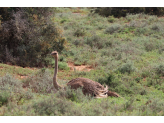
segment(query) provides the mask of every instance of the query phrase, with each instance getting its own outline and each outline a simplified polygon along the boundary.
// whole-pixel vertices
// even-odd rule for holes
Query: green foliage
[[[156,42],[146,42],[145,45],[145,50],[147,51],[151,51],[155,49],[156,49],[157,45],[156,47]]]
[[[8,92],[2,91],[4,92],[0,92],[0,107],[6,103],[8,103],[8,98],[9,100],[10,94]]]
[[[40,116],[46,115],[48,115],[53,116],[51,115],[57,116],[66,115],[66,116],[71,115],[75,114],[72,112],[76,112],[77,114],[75,115],[80,115],[80,114],[82,115],[80,111],[79,111],[75,109],[77,108],[73,107],[73,103],[69,101],[68,101],[65,99],[61,99],[55,98],[52,94],[51,96],[45,99],[41,99],[36,101],[32,106],[33,109],[34,107],[34,113],[35,111],[36,115],[42,115]]]
[[[123,64],[120,68],[119,66],[118,71],[120,71],[122,73],[126,73],[127,72],[129,74],[135,71],[136,68],[134,67],[132,63],[127,63]]]
[[[83,46],[84,44],[84,40],[82,39],[75,39],[73,43],[75,46]]]
[[[111,26],[106,28],[105,33],[108,34],[112,34],[119,31],[121,29],[121,25],[117,24],[115,24],[111,25]]]
[[[129,98],[131,99],[127,101],[123,106],[124,110],[132,110],[133,108],[132,103],[133,105],[134,99],[133,98]]]
[[[120,17],[124,17],[129,13],[137,14],[138,13],[143,13],[147,14],[154,15],[162,16],[163,14],[164,9],[161,7],[96,7],[92,9],[91,10],[92,13],[97,13],[103,16],[109,17],[107,16],[111,15],[109,16]]]
[[[69,21],[66,19],[63,19],[59,22],[62,23]]]
[[[61,70],[69,70],[69,68],[66,62],[59,62],[58,64],[58,68]]]
[[[61,90],[57,92],[56,96],[60,98],[66,98],[77,103],[85,102],[90,100],[91,99],[92,99],[91,95],[84,95],[82,91],[82,88],[79,88],[75,90],[70,88],[71,87],[65,87],[65,90]]]
[[[105,45],[105,43],[102,43],[102,40],[99,36],[95,35],[91,36],[93,37],[88,37],[86,40],[86,44],[87,44],[92,47],[97,47],[98,49],[102,49]]]
[[[112,23],[116,20],[115,19],[113,16],[109,16],[108,19],[109,22]]]
[[[142,79],[142,77],[138,77],[136,78],[135,79],[135,80],[137,83],[141,81]]]
[[[79,36],[84,36],[86,33],[85,29],[83,28],[79,28],[75,30],[74,35],[74,36],[81,37]]]
[[[5,104],[7,104],[13,101],[16,101],[18,104],[21,100],[25,99],[23,100],[28,100],[33,98],[33,94],[32,94],[30,89],[26,91],[23,89],[22,84],[19,80],[17,80],[12,76],[9,74],[8,74],[5,76],[0,78],[0,101],[1,105],[0,103],[1,106]]]
[[[16,11],[12,11],[8,13],[9,17],[9,21],[3,20],[2,21],[0,32],[1,38],[0,50],[1,54],[0,56],[1,62],[5,62],[3,63],[9,62],[12,64],[16,64],[22,66],[40,66],[40,67],[44,66],[48,66],[47,60],[45,60],[49,55],[49,53],[55,49],[56,50],[60,52],[65,48],[66,40],[63,36],[62,34],[62,30],[57,27],[51,20],[50,13],[54,13],[55,9],[53,8],[44,8],[40,7],[36,8],[17,8]],[[14,9],[12,8],[7,8],[10,9]]]
[[[135,28],[131,27],[126,27],[121,30],[121,31],[123,34],[128,33],[135,31]]]
[[[104,77],[102,77],[98,78],[98,82],[102,84],[102,85],[106,85],[111,86],[112,82],[114,78],[114,75],[113,74],[109,74]]]
[[[135,34],[140,36],[141,35],[146,33],[147,32],[147,28],[138,28],[135,30]]]
[[[84,12],[94,8],[56,8],[58,11],[54,18],[53,14],[51,19],[55,24],[55,28],[57,24],[64,28],[63,33],[69,43],[67,49],[64,48],[59,54],[59,69],[64,69],[58,71],[58,83],[64,87],[69,80],[78,77],[84,77],[98,82],[103,85],[107,85],[110,91],[116,92],[123,98],[110,97],[103,99],[94,99],[93,97],[83,95],[81,87],[77,90],[73,90],[67,87],[56,92],[57,91],[53,88],[52,81],[55,61],[48,55],[44,58],[45,63],[51,71],[48,70],[43,66],[38,73],[29,76],[30,74],[35,73],[32,69],[0,64],[0,75],[3,76],[8,72],[15,75],[20,79],[20,75],[24,75],[28,78],[21,80],[17,80],[12,77],[0,77],[0,115],[16,115],[20,116],[24,115],[33,116],[39,115],[76,116],[123,116],[127,115],[140,116],[159,116],[164,115],[163,110],[164,99],[163,66],[163,45],[163,23],[164,19],[153,15],[149,15],[143,13],[135,14],[126,14],[126,8],[124,7],[122,11],[126,17],[116,18],[114,17],[122,15],[119,11],[115,11],[116,16],[109,15],[106,17],[93,13],[88,14]],[[76,65],[86,65],[85,70],[92,69],[91,71],[66,70],[67,66],[65,62],[70,61]],[[38,18],[39,20],[32,24],[39,26],[43,22],[41,13],[33,13],[31,8],[30,22]],[[41,45],[45,47],[47,42],[52,43],[49,39],[54,38],[54,33],[45,39],[44,34],[48,35],[48,31],[54,32],[50,27],[42,33],[43,38],[39,38],[39,39],[46,41]],[[39,44],[38,39],[38,36],[26,39],[29,47],[33,46],[35,44]],[[79,32],[84,30],[85,34],[82,36],[78,35],[74,35],[77,29],[81,29]],[[144,8],[129,7],[133,10],[129,10],[137,13]],[[3,18],[10,21],[9,15],[4,10]],[[62,45],[54,44],[52,50],[56,50],[55,46],[61,50]],[[114,26],[106,35],[105,30],[109,27],[111,27]],[[46,49],[41,49],[38,45],[37,51],[41,52]],[[28,40],[32,41],[36,40],[36,43],[31,42],[31,45],[28,44]],[[39,54],[37,63],[41,60],[42,56]],[[153,14],[156,7],[150,9]],[[114,29],[115,25],[120,25],[115,31]],[[107,9],[103,8],[108,15],[108,13]],[[34,57],[29,56],[29,59],[33,59]],[[61,30],[58,27],[59,35]],[[16,8],[13,13],[17,12]],[[113,8],[110,13],[114,12]],[[5,22],[1,17],[0,20]],[[35,53],[32,49],[31,53]],[[81,12],[79,13],[72,13],[74,12]],[[42,29],[38,27],[37,30]],[[28,52],[31,50],[25,50]],[[4,61],[0,59],[2,63]],[[50,50],[46,52],[51,52]]]
[[[152,73],[148,70],[146,70],[142,72],[141,76],[144,78],[149,77],[151,74]]]
[[[154,23],[151,28],[153,30],[158,32],[163,31],[163,23]]]
[[[159,65],[155,67],[156,74],[161,75],[159,76],[164,76],[164,65],[162,64]]]
[[[46,69],[41,69],[39,72],[33,75],[32,75],[24,81],[23,86],[26,87],[30,88],[33,92],[35,92],[43,94],[48,93],[52,93],[52,91],[54,91],[53,85],[52,82],[52,77],[50,71],[49,71]]]

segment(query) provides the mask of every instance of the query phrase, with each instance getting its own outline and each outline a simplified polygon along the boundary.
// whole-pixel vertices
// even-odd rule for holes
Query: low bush
[[[49,58],[49,53],[55,49],[59,52],[60,52],[65,48],[65,44],[67,43],[66,39],[64,38],[62,34],[62,30],[53,23],[51,19],[50,15],[53,15],[55,8],[33,7],[34,8],[22,7],[13,8],[11,7],[6,8],[6,9],[8,17],[6,21],[4,18],[6,18],[5,15],[2,21],[0,31],[0,40],[3,40],[2,41],[0,45],[0,50],[1,54],[0,56],[1,62],[5,63],[9,62],[13,64],[19,65],[24,67],[28,66],[33,67],[33,66],[38,67],[48,66],[49,64],[47,60],[45,60],[48,56]]]
[[[105,33],[108,34],[112,34],[119,31],[120,30],[122,26],[119,24],[115,24],[111,25],[111,26],[106,28]]]
[[[20,81],[15,79],[14,77],[9,74],[8,74],[5,76],[0,78],[0,100],[1,106],[5,104],[13,101],[14,102],[20,103],[20,101],[24,100],[28,100],[33,98],[33,95],[30,89],[29,89],[26,91],[24,90],[22,86],[23,86],[21,82]],[[21,102],[24,103],[24,102],[25,101]]]
[[[145,46],[145,50],[148,52],[156,49],[157,47],[155,42],[147,42],[143,45]]]
[[[108,19],[109,22],[112,23],[116,20],[115,19],[113,16],[109,16]]]
[[[75,46],[84,46],[84,40],[80,39],[75,39],[73,43]]]
[[[61,70],[69,70],[70,69],[67,64],[66,62],[58,62],[58,68]]]
[[[75,30],[74,35],[74,36],[78,37],[83,36],[87,33],[86,32],[84,28],[79,28]]]
[[[151,72],[148,70],[144,70],[141,74],[142,77],[145,78],[151,76]]]
[[[103,43],[101,38],[99,36],[95,35],[91,36],[93,37],[87,37],[86,41],[86,45],[87,44],[92,47],[97,47],[98,49],[102,49],[103,48],[105,44]]]
[[[59,22],[62,23],[69,21],[66,19],[63,19]]]
[[[159,64],[161,65],[158,65],[154,68],[157,75],[162,76],[164,76],[164,64]]]
[[[43,94],[50,93],[54,91],[55,91],[54,88],[54,87],[52,83],[53,82],[52,80],[52,76],[50,72],[51,71],[49,71],[46,69],[42,69],[36,74],[32,75],[24,81],[23,86],[23,87],[27,87],[29,88],[34,92]]]
[[[113,74],[109,74],[104,77],[97,78],[99,79],[97,80],[100,84],[105,85],[111,86],[112,82],[114,78],[114,75]],[[113,86],[113,85],[112,84],[112,86]]]
[[[97,25],[97,29],[101,30],[106,28],[106,25],[101,23]]]
[[[84,95],[82,91],[82,88],[79,88],[75,90],[70,88],[71,87],[66,86],[68,87],[64,87],[66,88],[57,92],[56,96],[60,98],[66,98],[77,103],[85,102],[91,99],[92,99],[91,95]]]
[[[163,24],[159,23],[156,23],[152,25],[151,29],[158,32],[163,31]]]
[[[8,103],[8,101],[10,97],[10,93],[6,91],[0,91],[0,107],[7,103]]]
[[[82,110],[74,106],[72,102],[62,98],[62,99],[57,98],[53,95],[50,96],[50,97],[43,99],[43,98],[36,101],[34,103],[32,106],[33,110],[34,108],[35,115],[39,115],[44,116],[44,115],[53,116],[67,116],[78,115],[76,116],[80,115],[83,115],[81,111]]]
[[[138,35],[144,35],[147,31],[149,29],[145,28],[138,28],[135,30],[135,34]]]
[[[118,72],[119,71],[122,73],[128,73],[129,74],[135,71],[136,69],[133,65],[132,63],[125,63],[120,67],[118,68]]]

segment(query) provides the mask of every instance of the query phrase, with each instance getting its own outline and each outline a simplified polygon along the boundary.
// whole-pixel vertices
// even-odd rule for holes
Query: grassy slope
[[[124,98],[115,98],[109,97],[106,99],[91,99],[80,94],[80,92],[73,93],[73,98],[69,98],[65,99],[62,91],[54,95],[53,94],[28,92],[34,96],[29,99],[25,98],[21,104],[22,99],[16,99],[19,104],[9,102],[4,106],[0,107],[1,115],[164,115],[163,106],[164,100],[163,68],[162,64],[163,60],[163,50],[164,46],[163,35],[163,26],[164,19],[153,16],[143,15],[145,14],[129,15],[124,18],[102,17],[96,14],[90,15],[87,9],[76,9],[60,8],[54,19],[55,22],[63,28],[65,36],[69,42],[67,51],[63,51],[59,56],[65,58],[65,61],[71,61],[78,65],[85,64],[92,66],[95,69],[88,72],[82,72],[74,71],[74,72],[67,70],[59,71],[58,75],[60,84],[64,85],[67,81],[77,77],[86,77],[104,84],[110,85],[110,89],[119,93]],[[16,75],[24,75],[26,76],[36,72],[32,70],[23,68],[17,68],[8,65],[0,64],[0,73],[1,76],[7,72]],[[50,78],[52,77],[53,69],[50,69],[50,72],[40,76],[35,75],[30,81],[33,82],[37,81],[42,84],[42,79],[44,79],[43,83],[47,82],[52,82]],[[104,80],[108,77],[108,74],[113,76],[113,80],[109,81]],[[38,88],[44,90],[43,85]],[[10,113],[14,108],[15,112]],[[23,98],[28,95],[23,94]],[[30,80],[22,80],[26,82]],[[41,70],[44,74],[44,69]]]

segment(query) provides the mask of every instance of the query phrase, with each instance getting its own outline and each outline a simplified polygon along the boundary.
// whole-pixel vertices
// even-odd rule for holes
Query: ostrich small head
[[[54,51],[50,54],[54,57],[57,58],[58,56],[58,52],[56,51]]]

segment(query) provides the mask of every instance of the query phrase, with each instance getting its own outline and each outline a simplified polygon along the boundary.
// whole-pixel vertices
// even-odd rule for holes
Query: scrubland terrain
[[[124,116],[128,115],[143,116],[147,115],[149,116],[164,115],[164,36],[164,18],[153,15],[139,14],[128,14],[126,17],[116,18],[112,16],[105,17],[89,12],[88,8],[57,8],[57,11],[55,15],[52,19],[55,24],[59,26],[63,32],[64,36],[67,41],[67,48],[59,53],[59,61],[58,84],[65,86],[68,81],[77,77],[83,77],[91,79],[105,85],[109,85],[109,90],[117,92],[122,98],[109,97],[104,99],[96,99],[92,97],[83,95],[81,89],[71,91],[70,88],[56,92],[53,87],[52,80],[55,60],[52,57],[52,67],[35,68],[22,67],[0,63],[0,115],[40,115],[77,116],[81,115],[86,116]]]

